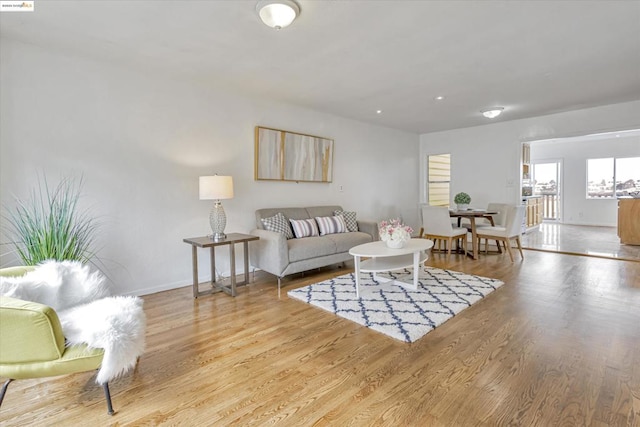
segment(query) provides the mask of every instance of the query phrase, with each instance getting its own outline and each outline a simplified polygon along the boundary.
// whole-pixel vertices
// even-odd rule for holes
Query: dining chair
[[[493,226],[505,227],[507,213],[510,207],[515,206],[510,204],[490,202],[487,207],[487,211],[492,212],[498,212],[490,216],[493,221]],[[492,227],[489,216],[480,218],[476,222],[476,228],[478,229],[484,227]],[[500,244],[500,240],[496,240],[496,244],[498,252],[502,253]]]
[[[510,207],[515,206],[510,204],[500,203],[495,203],[493,202],[488,204],[487,211],[491,211],[498,212],[497,214],[491,215],[495,226],[505,226],[507,213]],[[487,220],[488,226],[490,224],[487,218]]]
[[[511,205],[503,203],[496,203],[492,202],[487,205],[487,212],[497,212],[497,214],[489,215],[477,218],[476,221],[476,228],[483,227],[491,226],[490,216],[493,221],[493,226],[504,226],[506,219],[506,213]],[[470,229],[470,224],[463,224],[466,228]]]
[[[448,208],[439,206],[422,206],[422,216],[423,232],[421,237],[434,240],[434,244],[438,240],[438,248],[440,251],[440,245],[443,240],[445,243],[445,249],[448,249],[447,258],[450,257],[454,239],[457,241],[462,240],[463,248],[466,254],[466,243],[467,228],[452,227]]]
[[[485,254],[488,250],[488,241],[489,239],[503,242],[512,262],[514,261],[511,245],[511,239],[515,239],[522,259],[524,259],[520,238],[522,231],[522,223],[524,218],[525,206],[510,206],[506,211],[505,226],[491,226],[481,227],[477,229],[477,236],[480,243],[485,239]]]

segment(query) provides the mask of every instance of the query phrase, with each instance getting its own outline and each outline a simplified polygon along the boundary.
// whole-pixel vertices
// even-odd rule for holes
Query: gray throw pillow
[[[356,216],[356,212],[350,212],[338,210],[334,211],[334,215],[338,216],[342,216],[349,232],[353,232],[358,231],[358,228]]]
[[[272,217],[264,218],[261,219],[263,225],[266,230],[280,233],[284,234],[287,239],[293,238],[294,236],[288,221],[286,217],[280,212]]]

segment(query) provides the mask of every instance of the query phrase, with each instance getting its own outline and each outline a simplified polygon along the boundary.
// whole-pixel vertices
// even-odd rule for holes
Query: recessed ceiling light
[[[491,119],[498,117],[502,112],[505,109],[502,107],[493,107],[491,108],[486,110],[482,110],[481,112],[484,117]]]
[[[437,96],[436,95],[435,100],[443,100],[444,98],[444,96]]]
[[[378,110],[377,109],[376,114],[381,114],[382,112],[382,110]]]

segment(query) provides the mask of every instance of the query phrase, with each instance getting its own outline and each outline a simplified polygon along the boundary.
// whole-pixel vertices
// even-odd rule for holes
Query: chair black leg
[[[8,379],[3,385],[1,390],[0,393],[0,406],[1,406],[5,395],[8,387],[11,381],[13,381],[12,379]]]
[[[109,415],[113,415],[114,414],[114,410],[113,409],[112,404],[108,383],[104,383],[103,386],[104,391],[108,409],[108,413]]]
[[[113,415],[114,414],[108,383],[104,383],[103,386],[104,391],[108,409],[108,415]],[[3,385],[0,394],[0,406],[1,406],[7,390],[9,385],[13,380],[9,378]]]

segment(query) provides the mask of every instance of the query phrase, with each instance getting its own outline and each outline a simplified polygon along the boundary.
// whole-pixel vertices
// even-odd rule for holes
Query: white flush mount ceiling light
[[[256,10],[264,24],[278,30],[289,26],[296,18],[300,13],[300,8],[293,0],[260,0],[256,6]]]
[[[501,114],[504,109],[503,107],[494,107],[489,109],[481,111],[482,115],[487,118],[492,119],[497,117]]]

